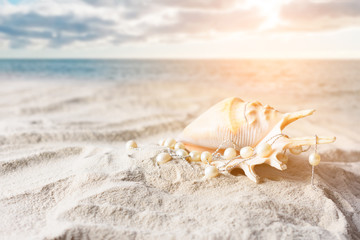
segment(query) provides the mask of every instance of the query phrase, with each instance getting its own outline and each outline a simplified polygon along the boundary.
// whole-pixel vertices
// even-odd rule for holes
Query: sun
[[[279,17],[279,13],[282,5],[287,3],[291,1],[289,0],[273,0],[269,1],[257,0],[253,0],[255,1],[251,1],[251,5],[258,8],[259,9],[261,13],[266,19],[263,24],[259,27],[259,31],[270,29],[276,26],[281,23],[281,18]]]

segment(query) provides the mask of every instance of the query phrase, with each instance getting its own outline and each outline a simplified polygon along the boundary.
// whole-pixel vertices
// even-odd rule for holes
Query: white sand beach
[[[335,98],[324,99],[321,95],[317,96],[314,87],[309,90],[314,92],[313,98],[308,99],[287,89],[252,87],[254,85],[240,86],[231,81],[225,82],[206,81],[197,83],[178,81],[153,81],[144,83],[124,84],[109,82],[102,83],[15,81],[2,80],[0,92],[0,239],[218,239],[360,239],[360,145],[358,121],[360,116],[348,113],[358,104]],[[215,103],[229,96],[237,96],[247,101],[257,100],[284,112],[313,108],[317,110],[314,115],[291,124],[284,132],[291,136],[311,136],[315,134],[338,137],[334,144],[318,146],[323,160],[315,170],[315,190],[310,186],[311,168],[308,162],[308,151],[299,156],[289,155],[288,170],[280,171],[266,165],[257,166],[255,170],[262,179],[260,184],[253,183],[240,171],[209,180],[202,181],[204,166],[197,164],[190,166],[182,161],[172,161],[161,166],[160,171],[153,163],[153,158],[159,148],[156,144],[162,137],[175,137],[192,120]],[[141,148],[129,157],[125,150],[125,142],[134,138]]]

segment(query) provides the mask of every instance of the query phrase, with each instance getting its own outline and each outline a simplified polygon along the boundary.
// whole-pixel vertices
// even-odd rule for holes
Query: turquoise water
[[[153,60],[149,61],[145,60],[0,60],[0,79],[21,79],[26,80],[30,79],[43,80],[74,80],[97,81],[135,81],[162,80],[166,79],[173,80],[186,80],[200,78],[213,78],[212,74],[215,66],[214,62],[207,61],[203,62],[199,61],[179,61]]]

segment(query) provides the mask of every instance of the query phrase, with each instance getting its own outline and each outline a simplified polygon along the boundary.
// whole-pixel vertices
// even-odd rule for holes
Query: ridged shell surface
[[[249,146],[256,146],[274,127],[278,123],[282,120],[283,114],[274,109],[268,105],[264,106],[257,102],[245,102],[239,98],[227,98],[212,107],[197,118],[185,128],[179,137],[180,141],[194,145],[215,149],[226,140],[232,140],[238,147]],[[224,145],[224,147],[228,147],[232,144]]]

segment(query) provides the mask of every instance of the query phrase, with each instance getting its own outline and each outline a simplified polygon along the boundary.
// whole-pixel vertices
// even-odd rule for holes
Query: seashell
[[[231,171],[234,167],[242,168],[247,176],[253,181],[258,182],[259,178],[254,171],[254,166],[265,163],[280,170],[286,170],[286,161],[283,161],[284,156],[279,153],[283,153],[287,149],[296,148],[306,145],[314,145],[316,141],[314,137],[295,138],[290,138],[282,133],[282,130],[291,123],[301,118],[311,115],[315,110],[306,110],[290,113],[282,113],[267,105],[263,106],[260,102],[256,101],[252,102],[244,102],[241,98],[232,97],[224,100],[216,104],[197,118],[187,126],[179,136],[178,141],[184,142],[186,149],[193,151],[213,151],[221,145],[222,150],[233,146],[232,143],[236,145],[238,149],[249,146],[253,148],[255,156],[245,160],[240,157],[227,163],[224,161],[213,161],[211,164],[218,167],[220,170]],[[317,144],[331,143],[335,141],[335,137],[317,137]],[[225,144],[224,141],[232,141]]]

